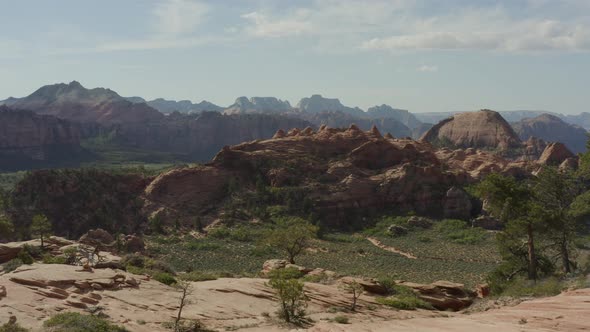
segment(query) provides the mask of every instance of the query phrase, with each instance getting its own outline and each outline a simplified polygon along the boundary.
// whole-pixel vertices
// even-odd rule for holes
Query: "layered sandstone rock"
[[[568,159],[575,158],[575,155],[562,143],[557,142],[553,143],[549,143],[541,155],[539,159],[539,163],[545,165],[555,165],[553,166],[559,165]]]
[[[466,148],[470,147],[506,150],[519,147],[521,143],[520,139],[509,124],[502,117],[499,113],[489,110],[481,110],[476,112],[460,113],[440,122],[425,133],[421,138],[422,141],[440,144],[446,144],[457,147]]]

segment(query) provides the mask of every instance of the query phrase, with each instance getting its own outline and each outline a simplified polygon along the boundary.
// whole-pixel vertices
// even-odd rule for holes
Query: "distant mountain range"
[[[52,116],[61,121],[68,121],[79,133],[81,142],[92,140],[119,147],[179,153],[185,155],[187,160],[203,161],[208,160],[224,145],[236,144],[248,140],[269,138],[279,129],[318,127],[323,124],[333,127],[346,127],[355,124],[366,131],[375,125],[383,134],[389,133],[396,137],[412,137],[417,139],[436,123],[456,113],[451,112],[431,113],[414,113],[382,104],[365,110],[344,105],[337,98],[326,98],[318,94],[303,98],[293,107],[289,102],[275,97],[239,97],[231,106],[223,107],[204,101],[195,104],[187,100],[177,101],[160,98],[148,101],[140,97],[122,97],[114,91],[104,88],[85,89],[78,81],[67,84],[62,83],[44,86],[23,98],[9,98],[0,102],[5,108],[3,112],[10,110],[27,110],[42,115]],[[532,136],[549,141],[559,140],[575,152],[585,151],[586,129],[590,127],[590,113],[571,115],[534,111],[499,112],[513,127],[523,141]]]

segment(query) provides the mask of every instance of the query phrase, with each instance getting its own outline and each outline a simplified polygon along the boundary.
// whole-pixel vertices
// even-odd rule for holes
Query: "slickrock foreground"
[[[110,269],[96,269],[92,272],[82,272],[78,266],[34,264],[0,276],[0,320],[5,322],[14,314],[20,324],[28,328],[39,329],[44,320],[56,313],[65,311],[94,312],[102,311],[114,322],[134,331],[167,331],[160,324],[172,320],[177,311],[179,294],[175,289],[153,280]],[[590,324],[587,319],[590,315],[590,288],[567,292],[558,296],[523,302],[513,307],[506,307],[473,314],[427,311],[400,311],[388,309],[377,304],[374,297],[366,294],[361,297],[357,313],[335,312],[334,308],[347,306],[350,301],[337,286],[307,283],[306,288],[310,301],[308,312],[314,324],[300,330],[305,331],[501,331],[581,331],[590,329]],[[248,278],[231,279],[223,278],[217,280],[192,283],[192,292],[189,305],[183,311],[183,318],[198,319],[208,328],[216,330],[237,329],[255,331],[281,331],[293,328],[281,325],[274,319],[277,303],[272,291],[266,284],[266,279]],[[336,324],[328,320],[342,314],[350,319],[350,324]],[[6,288],[6,295],[2,295],[2,288]]]

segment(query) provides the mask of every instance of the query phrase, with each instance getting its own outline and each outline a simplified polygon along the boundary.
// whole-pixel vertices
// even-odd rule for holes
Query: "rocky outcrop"
[[[555,142],[557,143],[551,143],[547,145],[547,146],[541,155],[538,161],[540,164],[557,166],[569,159],[575,158],[575,155],[562,143]]]
[[[483,215],[472,220],[472,227],[478,227],[489,230],[498,230],[502,229],[503,226],[500,220],[491,216]]]
[[[332,222],[334,226],[343,226],[357,216],[377,213],[385,209],[395,209],[401,212],[415,211],[418,215],[438,217],[451,216],[469,219],[471,210],[468,198],[460,188],[492,172],[521,176],[527,176],[534,168],[534,163],[526,161],[513,162],[491,153],[472,149],[468,151],[460,150],[436,149],[432,145],[411,140],[386,138],[377,130],[363,131],[354,125],[347,129],[336,129],[325,126],[316,131],[310,128],[279,132],[273,139],[252,141],[222,149],[210,163],[203,167],[175,170],[159,176],[146,190],[144,194],[150,213],[158,211],[162,215],[187,220],[195,215],[218,210],[217,204],[226,193],[221,188],[227,188],[229,179],[236,179],[242,188],[254,188],[257,176],[275,188],[287,187],[304,192],[309,207],[325,220]]]
[[[80,243],[95,246],[108,246],[112,244],[115,240],[115,239],[111,234],[106,231],[102,229],[98,228],[99,229],[92,229],[80,237],[78,241]]]
[[[543,114],[536,117],[524,119],[518,122],[512,123],[512,127],[523,141],[527,140],[532,137],[536,137],[548,142],[562,142],[568,149],[574,153],[582,152],[586,151],[586,143],[588,139],[588,133],[584,128],[571,124],[567,123],[555,115],[547,114]]]
[[[422,141],[428,142],[439,145],[445,145],[462,148],[480,148],[506,150],[513,148],[517,148],[521,146],[521,140],[508,123],[502,117],[499,113],[489,110],[482,110],[475,112],[460,113],[440,122],[425,133],[421,138]]]
[[[429,303],[436,309],[445,311],[449,310],[456,311],[466,308],[472,304],[477,295],[476,293],[465,288],[463,284],[454,283],[446,281],[438,281],[431,284],[419,284],[408,282],[400,282],[401,285],[412,288],[415,291],[419,298]]]

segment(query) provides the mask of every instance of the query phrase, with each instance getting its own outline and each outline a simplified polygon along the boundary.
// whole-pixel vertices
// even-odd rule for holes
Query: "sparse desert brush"
[[[90,331],[97,332],[127,332],[128,330],[123,327],[117,326],[104,319],[95,316],[82,314],[74,312],[66,312],[54,315],[44,322],[43,326],[49,331],[86,332]]]

